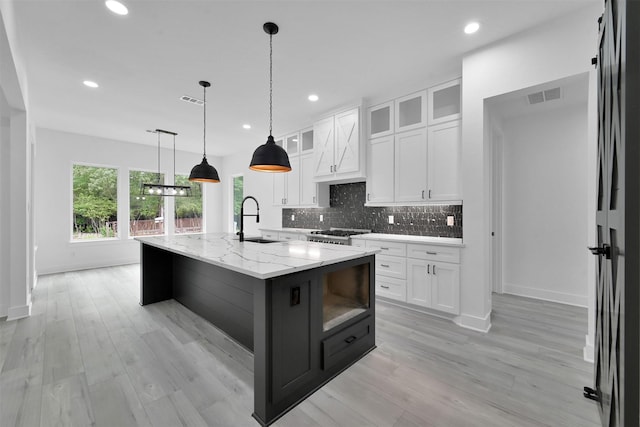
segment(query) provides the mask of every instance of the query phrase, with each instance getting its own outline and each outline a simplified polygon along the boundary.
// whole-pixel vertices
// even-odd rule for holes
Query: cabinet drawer
[[[281,232],[279,233],[278,234],[278,240],[285,241],[295,240],[299,240],[299,235],[295,233]]]
[[[460,263],[460,249],[455,247],[451,247],[435,245],[407,244],[407,255],[409,258],[424,259],[446,262],[456,263]]]
[[[376,261],[376,274],[379,275],[401,279],[406,279],[406,258],[402,258],[393,256],[388,256],[378,254],[377,253],[375,257]]]
[[[265,239],[278,240],[278,233],[276,232],[267,232],[263,231],[261,235]]]
[[[365,240],[355,239],[352,238],[350,242],[350,245],[356,247],[365,247],[366,245]]]
[[[403,243],[395,242],[377,241],[369,240],[366,242],[366,246],[369,247],[379,248],[381,250],[380,255],[388,255],[399,256],[403,257],[406,256],[407,250],[407,244]]]
[[[373,347],[375,340],[373,324],[373,318],[369,316],[357,323],[322,341],[322,352],[323,356],[322,365],[322,370],[327,370],[339,364],[349,360],[356,354],[364,351],[368,348]]]
[[[375,290],[377,296],[381,296],[387,298],[405,302],[406,298],[407,284],[405,280],[396,279],[379,275],[376,275],[376,279]]]

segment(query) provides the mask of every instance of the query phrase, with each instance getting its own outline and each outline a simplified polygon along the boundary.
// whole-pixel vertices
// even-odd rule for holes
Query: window
[[[239,231],[240,214],[241,206],[243,198],[243,177],[244,176],[241,175],[233,177],[233,232],[236,233]]]
[[[196,182],[189,182],[187,176],[181,175],[175,175],[175,185],[180,185],[191,186],[193,194],[189,197],[175,197],[175,234],[194,233],[199,233],[203,231],[202,224],[202,193],[201,184]]]
[[[145,194],[141,194],[142,183],[151,183],[164,184],[164,174],[132,170],[129,173],[129,194],[130,198],[129,215],[129,236],[162,235],[165,229],[164,224],[164,197]]]
[[[117,210],[117,182],[118,170],[114,168],[79,165],[73,165],[73,225],[72,240],[88,240],[95,239],[116,238],[118,233]]]

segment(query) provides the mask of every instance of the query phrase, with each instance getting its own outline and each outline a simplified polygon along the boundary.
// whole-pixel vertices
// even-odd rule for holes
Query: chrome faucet
[[[237,233],[239,237],[239,241],[242,242],[244,241],[244,216],[256,216],[256,222],[259,223],[259,204],[256,198],[252,196],[245,196],[242,201],[240,213],[240,231]],[[255,201],[257,210],[256,214],[244,214],[244,204],[247,199],[251,199]]]

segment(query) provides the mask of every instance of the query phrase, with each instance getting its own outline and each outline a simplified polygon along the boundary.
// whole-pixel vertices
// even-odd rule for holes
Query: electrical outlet
[[[323,214],[320,214],[319,219],[320,222],[323,222]]]
[[[453,227],[454,225],[454,216],[447,216],[447,226]]]
[[[393,215],[389,215],[388,218],[388,223],[390,224],[394,224],[394,217]]]
[[[291,221],[295,221],[295,216],[293,213],[291,216]]]

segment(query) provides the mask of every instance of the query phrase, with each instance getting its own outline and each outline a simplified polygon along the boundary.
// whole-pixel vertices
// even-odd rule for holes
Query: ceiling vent
[[[184,95],[179,98],[179,99],[185,102],[196,105],[201,106],[203,106],[205,102],[199,99],[195,98],[185,95]]]
[[[531,105],[549,101],[556,100],[561,98],[561,92],[560,87],[556,87],[558,88],[554,88],[530,94],[527,96],[529,104]]]

